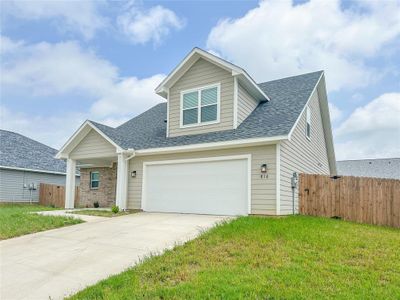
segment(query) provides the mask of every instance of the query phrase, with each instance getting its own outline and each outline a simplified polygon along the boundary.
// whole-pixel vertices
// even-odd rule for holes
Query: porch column
[[[116,199],[116,205],[122,210],[128,209],[127,208],[127,192],[128,170],[128,163],[124,154],[119,152],[118,156],[117,173]]]
[[[75,194],[75,188],[76,168],[76,161],[72,159],[68,158],[67,160],[66,173],[66,177],[65,198],[65,209],[70,209],[74,208]]]

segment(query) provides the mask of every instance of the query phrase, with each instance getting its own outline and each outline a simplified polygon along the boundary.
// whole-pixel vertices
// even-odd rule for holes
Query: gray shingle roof
[[[322,74],[322,71],[310,73],[257,84],[270,97],[271,101],[267,102],[261,102],[258,106],[249,116],[237,129],[208,133],[166,138],[166,124],[167,112],[166,103],[161,103],[138,116],[115,128],[91,121],[91,123],[103,132],[118,145],[125,149],[132,148],[136,150],[153,148],[177,146],[204,143],[237,140],[242,139],[279,136],[288,134],[299,116]]]
[[[337,167],[339,175],[349,176],[370,177],[400,179],[400,158],[390,158],[386,159],[373,159],[353,160],[337,161]]]
[[[61,172],[65,173],[66,169],[66,165],[64,161],[54,158],[57,152],[57,150],[17,133],[4,130],[0,130],[0,166],[29,169],[42,171],[57,172]]]

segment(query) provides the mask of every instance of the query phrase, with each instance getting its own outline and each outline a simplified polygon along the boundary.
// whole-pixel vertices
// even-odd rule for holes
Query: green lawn
[[[0,204],[0,240],[6,239],[27,234],[46,230],[74,224],[81,223],[81,220],[65,217],[45,216],[29,213],[35,211],[54,210],[54,208],[42,206],[34,204]]]
[[[121,212],[115,213],[114,213],[111,211],[105,210],[101,210],[92,209],[88,210],[77,210],[70,213],[76,214],[93,216],[108,217],[114,217],[126,215],[136,213],[140,211],[138,210],[120,211]]]
[[[178,246],[162,255],[149,258],[139,265],[127,271],[103,281],[74,295],[69,299],[264,299],[400,299],[400,230],[363,225],[337,220],[310,217],[296,216],[283,218],[243,217],[215,228],[183,246]]]

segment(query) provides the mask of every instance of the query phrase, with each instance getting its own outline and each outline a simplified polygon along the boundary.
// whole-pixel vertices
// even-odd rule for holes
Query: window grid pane
[[[217,119],[217,105],[211,105],[203,107],[202,106],[201,113],[201,122],[207,122],[216,121]]]
[[[206,89],[201,91],[201,104],[202,106],[216,104],[217,102],[217,87],[212,87],[214,88]]]
[[[99,181],[92,181],[91,184],[91,188],[98,188],[99,186]]]
[[[196,108],[198,105],[198,91],[193,92],[187,93],[183,95],[183,109],[185,109]]]
[[[94,180],[99,180],[99,173],[97,172],[92,172],[91,175],[91,179]]]
[[[183,111],[183,125],[186,125],[198,123],[198,109],[196,108],[192,108],[194,109],[187,109]]]

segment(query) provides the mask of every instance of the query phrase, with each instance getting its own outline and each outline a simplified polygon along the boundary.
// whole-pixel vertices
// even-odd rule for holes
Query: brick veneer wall
[[[100,207],[110,207],[115,204],[116,183],[117,173],[117,168],[115,163],[112,168],[108,167],[84,168],[80,168],[80,200],[78,206],[81,207],[93,207],[95,201],[99,202]],[[98,171],[100,176],[99,189],[90,189],[90,172],[94,171]]]

